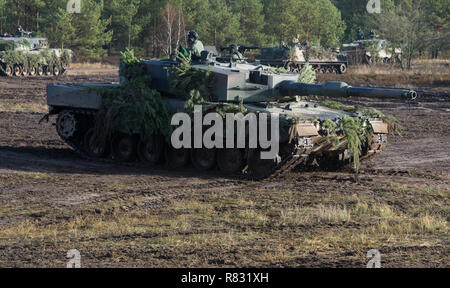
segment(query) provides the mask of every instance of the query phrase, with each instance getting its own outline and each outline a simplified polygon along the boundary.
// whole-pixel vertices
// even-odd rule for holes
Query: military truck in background
[[[358,40],[349,43],[343,44],[342,53],[347,57],[349,65],[358,65],[363,64],[370,65],[376,63],[401,63],[401,58],[402,50],[399,48],[390,48],[388,43],[386,40],[380,39],[374,37],[374,38]]]
[[[25,76],[58,76],[64,74],[71,62],[73,53],[68,49],[52,49],[48,48],[48,42],[46,38],[35,38],[31,37],[31,32],[21,31],[20,35],[17,33],[13,36],[8,35],[0,36],[0,76],[14,76],[18,77]]]
[[[341,54],[338,49],[328,50],[316,46],[305,44],[303,45],[295,44],[293,45],[284,45],[276,47],[265,47],[261,49],[261,54],[256,57],[257,61],[264,65],[268,65],[272,67],[282,67],[288,71],[297,73],[300,72],[303,67],[306,63],[310,64],[316,73],[342,74],[346,73],[348,63],[345,55]]]

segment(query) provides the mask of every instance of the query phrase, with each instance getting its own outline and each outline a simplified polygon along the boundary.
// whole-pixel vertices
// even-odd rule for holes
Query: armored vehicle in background
[[[269,47],[261,48],[261,55],[257,55],[257,60],[264,65],[268,65],[272,67],[282,67],[288,71],[297,73],[302,69],[307,62],[312,66],[316,73],[335,73],[342,74],[346,73],[347,67],[347,60],[345,56],[339,53],[337,49],[330,51],[320,48],[308,45],[300,45],[297,44],[289,46]]]
[[[400,63],[401,57],[402,52],[400,48],[389,48],[388,44],[389,43],[385,40],[374,38],[363,40],[357,40],[350,43],[343,44],[343,54],[347,57],[349,65],[355,65],[364,64],[368,65],[379,62],[382,63]]]
[[[220,51],[222,52],[227,51],[227,54],[223,56],[219,56],[215,57],[215,61],[222,63],[229,63],[233,62],[238,63],[247,63],[248,59],[244,56],[246,51],[255,50],[260,48],[256,46],[246,46],[240,45],[232,44],[226,47],[220,47]]]
[[[0,76],[38,76],[42,75],[51,76],[58,76],[64,74],[71,62],[72,56],[72,51],[67,49],[52,49],[48,48],[48,41],[44,38],[32,38],[30,32],[23,31],[18,37],[8,36],[0,37]]]
[[[257,121],[258,129],[266,128],[279,145],[279,152],[272,158],[261,157],[263,151],[267,151],[267,147],[251,146],[250,141],[254,132],[244,127],[245,146],[237,148],[221,148],[229,145],[212,148],[174,148],[171,140],[156,133],[150,137],[143,135],[142,131],[118,132],[112,134],[103,145],[95,141],[99,130],[94,127],[105,107],[99,89],[115,89],[129,82],[123,77],[121,83],[50,84],[47,88],[47,101],[49,108],[49,116],[56,115],[56,130],[60,137],[84,157],[106,161],[131,162],[138,160],[148,166],[153,166],[163,160],[171,167],[179,168],[191,163],[199,172],[217,168],[225,174],[242,174],[255,179],[278,175],[299,166],[318,165],[324,169],[347,165],[350,161],[351,155],[355,155],[348,144],[349,140],[345,133],[348,121],[356,123],[368,132],[366,140],[361,146],[360,157],[365,159],[381,152],[386,145],[389,126],[380,116],[342,109],[333,109],[315,102],[308,101],[298,96],[319,95],[330,97],[365,97],[411,99],[416,98],[416,92],[409,90],[380,88],[354,87],[341,82],[330,82],[323,84],[310,84],[298,82],[298,74],[292,73],[280,74],[271,72],[271,67],[260,65],[233,63],[224,64],[205,57],[201,63],[192,64],[191,69],[208,72],[214,78],[207,98],[201,105],[203,115],[231,105],[246,115],[250,112],[258,118],[264,115],[271,117],[279,115],[279,127],[270,127],[269,121],[265,122]],[[147,84],[149,90],[157,91],[171,114],[178,112],[187,113],[185,109],[188,99],[180,96],[170,83],[174,73],[174,69],[181,66],[177,61],[141,60],[140,65],[147,75],[151,75],[151,80]],[[191,147],[195,147],[195,133],[191,140]],[[234,134],[240,133],[237,127],[234,127]],[[127,69],[121,64],[121,70]],[[330,137],[334,137],[335,141],[330,141]],[[204,55],[211,55],[205,51]],[[199,137],[204,135],[201,131]]]

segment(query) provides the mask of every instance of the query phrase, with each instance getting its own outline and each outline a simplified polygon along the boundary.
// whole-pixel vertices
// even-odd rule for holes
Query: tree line
[[[399,45],[407,45],[412,56],[422,53],[436,52],[448,49],[448,30],[449,0],[381,0],[381,14],[369,14],[366,8],[368,0],[104,0],[81,0],[81,14],[71,14],[67,12],[67,0],[0,0],[0,34],[7,32],[13,33],[18,25],[38,36],[47,37],[52,47],[61,47],[73,49],[78,58],[99,58],[105,55],[113,55],[131,46],[139,56],[161,57],[169,54],[180,45],[185,45],[186,31],[191,30],[197,31],[205,45],[213,45],[217,47],[234,43],[259,46],[266,45],[278,45],[291,42],[293,38],[319,44],[325,48],[339,46],[342,42],[354,39],[356,29],[360,27],[365,31],[373,29],[381,36]]]

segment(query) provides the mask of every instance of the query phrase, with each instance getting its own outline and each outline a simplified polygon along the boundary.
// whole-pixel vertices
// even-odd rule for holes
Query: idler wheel
[[[166,161],[168,166],[172,168],[177,169],[184,167],[189,163],[190,155],[189,150],[187,149],[182,148],[180,149],[176,149],[169,145],[167,145],[167,149],[165,151],[165,155]]]
[[[271,159],[261,159],[261,149],[250,149],[248,157],[248,172],[250,176],[256,179],[258,179],[263,178],[268,176],[276,166],[277,162],[277,158]]]
[[[223,172],[227,174],[235,174],[241,172],[244,167],[245,163],[244,154],[242,150],[238,149],[220,149],[217,153],[217,162],[219,169]]]
[[[118,134],[113,138],[112,145],[112,151],[115,158],[121,162],[130,162],[134,160],[136,155],[136,142],[133,136],[128,135],[124,134]]]
[[[70,111],[66,110],[58,114],[56,125],[57,131],[61,138],[65,139],[63,140],[67,140],[70,138],[74,136],[77,130],[77,120],[75,115]]]
[[[210,149],[203,148],[199,149],[191,149],[191,160],[193,165],[197,170],[202,171],[206,171],[210,170],[215,167],[216,163],[216,157],[217,153],[216,149]]]
[[[150,166],[153,166],[159,163],[162,157],[164,150],[164,139],[160,136],[154,136],[149,139],[145,140],[146,139],[141,139],[138,145],[138,156],[141,161]]]
[[[91,157],[96,158],[100,158],[106,154],[106,148],[98,143],[98,140],[95,133],[95,128],[90,128],[85,135],[84,140],[84,147],[87,154]]]

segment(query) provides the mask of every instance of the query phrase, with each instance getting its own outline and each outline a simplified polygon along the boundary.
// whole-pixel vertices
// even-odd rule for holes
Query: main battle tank
[[[372,64],[377,62],[390,63],[401,63],[402,52],[401,48],[390,48],[386,40],[374,38],[362,40],[357,40],[350,43],[343,44],[343,53],[347,58],[350,65],[367,64]]]
[[[51,75],[56,76],[64,74],[70,64],[72,56],[72,51],[67,49],[49,49],[47,39],[43,38],[34,38],[30,37],[30,32],[22,35],[0,37],[0,76],[30,76]]]
[[[261,49],[261,55],[257,56],[257,58],[262,65],[269,65],[273,67],[282,67],[291,72],[299,72],[307,62],[312,66],[316,73],[335,73],[342,74],[346,73],[348,64],[346,56],[342,55],[338,50],[328,51],[322,48],[309,45],[308,44],[302,45],[294,44],[296,45],[273,47],[266,47]]]
[[[236,63],[223,64],[213,60],[206,51],[202,62],[192,64],[192,68],[213,74],[213,81],[208,100],[202,103],[201,110],[203,114],[216,111],[219,106],[234,105],[249,112],[256,113],[258,119],[262,115],[279,116],[279,126],[272,131],[269,122],[258,122],[258,130],[264,124],[279,145],[279,152],[268,160],[260,153],[268,150],[261,145],[251,146],[249,137],[257,135],[248,129],[249,123],[245,123],[245,145],[238,148],[219,148],[228,146],[221,146],[209,149],[204,145],[199,148],[175,148],[170,140],[159,135],[145,136],[140,131],[118,132],[111,135],[103,146],[97,143],[95,124],[104,106],[102,96],[98,94],[98,89],[115,89],[126,82],[126,78],[121,77],[121,83],[50,84],[47,88],[47,102],[49,106],[49,115],[56,115],[56,129],[60,137],[84,157],[108,159],[108,161],[131,162],[137,158],[146,165],[153,166],[160,162],[163,158],[170,167],[179,168],[190,163],[201,172],[217,167],[225,174],[242,174],[255,179],[278,175],[298,166],[317,165],[325,169],[331,166],[347,166],[354,152],[348,144],[349,138],[345,133],[345,126],[349,119],[353,119],[370,132],[367,141],[361,144],[359,159],[365,159],[381,152],[386,145],[389,128],[387,123],[377,115],[368,115],[358,112],[331,109],[314,102],[305,101],[301,96],[316,95],[335,97],[386,97],[402,99],[414,99],[417,93],[410,90],[381,88],[353,87],[341,82],[330,82],[323,84],[298,83],[298,74],[291,73],[283,74],[272,73],[270,67]],[[184,112],[187,99],[181,99],[170,83],[174,73],[174,67],[181,65],[175,61],[141,60],[141,66],[152,79],[148,83],[148,89],[153,89],[158,91],[171,113]],[[196,138],[203,136],[194,133],[188,147],[200,147],[195,145]],[[341,127],[333,130],[330,126]],[[127,69],[122,65],[121,70]],[[235,126],[234,133],[238,133]]]

